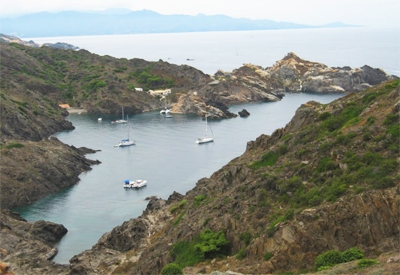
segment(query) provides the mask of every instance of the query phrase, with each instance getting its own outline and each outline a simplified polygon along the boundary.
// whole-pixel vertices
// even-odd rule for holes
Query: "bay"
[[[69,231],[57,245],[59,252],[53,261],[66,264],[71,257],[93,246],[104,233],[130,219],[141,215],[147,204],[146,197],[155,196],[166,199],[175,191],[184,194],[195,186],[196,182],[203,177],[209,177],[228,162],[244,153],[248,141],[254,140],[262,134],[269,134],[288,123],[300,105],[312,99],[327,104],[341,95],[287,94],[281,102],[247,104],[232,106],[229,110],[235,113],[245,108],[251,115],[246,118],[236,118],[221,120],[208,120],[215,142],[199,145],[195,143],[196,139],[205,134],[205,120],[196,116],[173,114],[173,118],[166,118],[157,111],[129,116],[128,124],[112,124],[111,121],[119,117],[111,116],[103,116],[100,123],[97,116],[88,114],[72,114],[67,117],[77,129],[56,135],[64,143],[78,147],[86,147],[101,151],[86,157],[100,160],[101,164],[93,166],[93,169],[80,175],[80,181],[77,185],[45,198],[29,206],[15,208],[27,221],[45,220],[63,224]],[[137,190],[122,188],[125,179],[144,179],[148,181],[147,186]],[[137,141],[135,146],[116,148],[112,145],[127,137],[127,127],[130,127],[130,137]]]
[[[209,121],[215,142],[201,145],[195,144],[195,140],[205,134],[205,121],[196,116],[176,114],[167,119],[156,111],[135,115],[129,115],[130,134],[137,144],[126,148],[113,148],[117,143],[127,135],[127,125],[115,125],[110,122],[120,117],[104,116],[100,123],[97,115],[81,114],[71,114],[68,118],[77,129],[55,135],[63,142],[78,147],[83,146],[100,151],[87,157],[100,160],[102,164],[93,166],[92,170],[81,174],[78,184],[41,200],[29,206],[14,209],[29,221],[45,220],[63,224],[69,231],[57,245],[59,252],[53,261],[66,264],[72,256],[92,247],[104,233],[132,218],[139,216],[147,205],[146,196],[156,196],[166,199],[175,191],[184,194],[193,187],[200,178],[209,176],[231,160],[244,152],[248,141],[254,140],[262,134],[269,134],[288,123],[300,105],[310,100],[328,103],[341,95],[288,94],[279,102],[250,104],[231,106],[230,111],[236,113],[244,108],[250,112],[250,117]],[[302,58],[332,66],[357,68],[366,65],[382,69],[390,74],[399,75],[400,61],[399,31],[394,29],[346,28],[342,29],[320,29],[226,32],[155,34],[38,38],[29,38],[37,43],[50,43],[63,42],[72,44],[96,54],[130,59],[135,57],[151,61],[163,60],[177,65],[188,64],[210,75],[220,69],[230,71],[248,63],[268,67],[284,57],[288,52],[293,52]],[[149,185],[139,190],[125,190],[122,185],[125,179],[146,179]]]

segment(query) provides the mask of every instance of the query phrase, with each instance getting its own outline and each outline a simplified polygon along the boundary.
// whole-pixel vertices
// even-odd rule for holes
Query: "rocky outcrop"
[[[31,40],[27,42],[27,41],[22,40],[19,38],[14,36],[2,34],[0,32],[0,42],[11,43],[15,43],[26,46],[37,48],[44,46],[60,49],[67,50],[77,50],[80,48],[73,45],[66,43],[60,42],[54,43],[50,43],[38,44]]]
[[[96,151],[85,148],[78,149],[72,146],[65,145],[53,136],[52,138],[38,142],[22,142],[22,141],[6,144],[10,147],[0,151],[1,161],[1,173],[0,177],[2,191],[1,198],[1,207],[5,209],[23,205],[28,205],[49,194],[55,193],[64,188],[71,186],[79,181],[79,175],[83,172],[91,169],[91,165],[100,163],[99,161],[89,160],[84,155],[88,153],[93,153]]]
[[[33,222],[28,222],[15,213],[8,210],[1,210],[0,235],[0,249],[1,247],[0,260],[9,264],[10,270],[16,274],[24,274],[28,275],[45,274],[51,275],[56,274],[68,274],[70,268],[66,265],[56,264],[50,261],[57,253],[57,249],[53,245],[60,240],[62,236],[66,234],[67,230],[64,226],[50,222],[41,221]]]
[[[353,69],[349,67],[338,68],[330,67],[320,63],[312,62],[302,59],[293,53],[289,53],[283,59],[278,61],[271,67],[263,71],[270,82],[273,89],[278,89],[279,91],[294,92],[329,93],[334,93],[357,92],[381,83],[398,77],[388,75],[380,69],[374,69],[368,66]]]
[[[316,256],[328,250],[334,250],[342,251],[356,246],[364,252],[367,258],[376,258],[383,252],[392,251],[400,245],[400,221],[396,213],[400,206],[400,198],[397,193],[397,187],[389,190],[368,192],[350,198],[344,198],[333,204],[326,204],[320,207],[304,210],[291,222],[276,225],[276,232],[272,238],[265,235],[257,238],[247,249],[249,257],[259,257],[269,252],[274,255],[270,261],[262,263],[256,270],[254,266],[248,269],[243,267],[241,272],[246,273],[273,272],[277,270],[312,269]]]
[[[251,114],[245,109],[243,109],[243,110],[238,112],[239,116],[242,117],[247,117]]]
[[[284,92],[329,93],[339,93],[358,92],[375,85],[377,85],[385,81],[398,78],[395,76],[390,76],[380,69],[374,69],[366,65],[360,68],[351,69],[350,67],[336,68],[332,68],[320,63],[309,61],[302,59],[293,53],[288,53],[283,59],[276,62],[272,67],[264,68],[260,66],[251,64],[245,64],[241,67],[230,72],[218,71],[214,76],[215,80],[191,90],[191,94],[196,96],[182,95],[177,104],[174,105],[173,111],[180,113],[192,113],[201,114],[208,111],[207,109],[220,103],[227,107],[236,104],[254,102],[270,102],[282,100]],[[234,117],[222,109],[225,112],[219,112],[213,109],[209,116],[223,118]]]

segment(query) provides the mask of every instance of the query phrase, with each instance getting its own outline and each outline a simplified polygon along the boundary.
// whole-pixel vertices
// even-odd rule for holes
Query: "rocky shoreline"
[[[243,262],[232,256],[186,269],[187,274],[232,270],[242,273],[261,273],[300,268],[310,269],[315,256],[330,248],[346,249],[349,243],[362,246],[368,255],[376,257],[382,252],[389,252],[399,245],[399,221],[394,210],[399,208],[398,178],[396,187],[355,192],[335,202],[329,202],[296,212],[293,220],[277,223],[266,233],[273,220],[272,212],[284,208],[294,193],[288,191],[283,198],[280,189],[299,185],[308,188],[322,179],[331,180],[348,169],[349,164],[342,161],[348,150],[343,144],[349,145],[357,134],[362,135],[352,146],[359,154],[370,148],[388,157],[392,154],[388,143],[396,136],[385,127],[385,117],[400,113],[398,82],[384,82],[399,78],[368,66],[360,68],[331,68],[319,63],[303,60],[291,52],[269,68],[248,64],[231,72],[218,72],[213,76],[206,75],[192,67],[173,65],[163,61],[149,62],[138,59],[128,60],[97,56],[85,51],[64,51],[60,61],[59,49],[20,49],[14,45],[1,46],[1,74],[5,84],[1,94],[1,184],[0,261],[9,263],[12,271],[21,274],[112,274],[128,272],[138,274],[158,273],[172,259],[170,254],[171,246],[181,240],[192,240],[206,225],[216,230],[223,229],[235,253],[245,248],[247,258]],[[175,90],[170,97],[173,112],[187,114],[207,115],[215,119],[237,117],[229,111],[229,105],[242,103],[279,101],[286,92],[346,93],[370,91],[354,105],[369,104],[363,112],[340,132],[328,137],[331,143],[323,143],[312,130],[324,118],[339,116],[347,105],[350,95],[335,105],[321,106],[314,102],[304,105],[285,129],[279,129],[271,136],[261,136],[255,141],[249,142],[245,153],[214,173],[210,178],[200,179],[195,188],[185,195],[173,193],[168,200],[151,198],[146,209],[140,217],[128,221],[103,235],[94,247],[73,257],[68,265],[55,264],[51,260],[57,252],[53,245],[68,231],[64,226],[45,221],[29,222],[7,209],[21,205],[26,205],[78,182],[80,174],[100,162],[87,159],[85,155],[96,150],[65,145],[51,135],[57,132],[75,129],[65,118],[69,113],[119,113],[122,104],[126,105],[126,111],[132,114],[155,110],[163,106],[159,98],[132,89],[137,83],[133,76],[141,71],[174,81]],[[283,154],[279,169],[259,173],[250,167],[252,163],[259,163],[271,151]],[[320,164],[316,162],[325,151],[329,151],[325,157],[333,161],[317,182],[308,182]],[[382,83],[382,92],[391,91],[379,104],[374,102],[380,93],[371,89]],[[77,106],[67,110],[58,108],[66,97]],[[250,232],[254,238],[246,246],[239,235]],[[263,253],[274,250],[272,261],[262,261]],[[312,143],[314,147],[298,148],[297,139],[304,147]],[[80,67],[77,61],[87,64]]]

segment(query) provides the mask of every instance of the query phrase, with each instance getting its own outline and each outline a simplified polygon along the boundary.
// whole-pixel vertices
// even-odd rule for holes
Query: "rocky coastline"
[[[163,61],[153,62],[138,59],[128,60],[100,57],[83,50],[39,49],[28,47],[2,44],[0,70],[2,76],[1,109],[1,179],[0,262],[5,264],[10,272],[17,274],[158,274],[164,266],[173,261],[170,255],[171,246],[179,240],[192,240],[205,226],[224,231],[234,252],[244,249],[247,257],[243,262],[232,256],[185,268],[185,274],[210,273],[216,270],[263,274],[287,270],[312,269],[312,262],[319,253],[334,248],[342,250],[352,245],[359,245],[370,258],[394,252],[399,245],[399,220],[396,211],[400,205],[398,179],[389,173],[387,181],[396,185],[374,190],[363,187],[359,193],[350,191],[337,201],[330,201],[297,211],[291,220],[276,223],[268,233],[263,230],[273,222],[272,212],[287,207],[284,202],[294,195],[289,190],[283,198],[280,189],[299,185],[310,186],[314,184],[307,179],[318,166],[317,160],[323,153],[335,163],[315,181],[330,181],[351,165],[342,161],[349,146],[359,154],[366,154],[365,150],[374,150],[388,158],[392,157],[393,149],[387,144],[397,136],[385,125],[387,117],[400,116],[398,78],[367,66],[360,68],[331,68],[319,63],[303,60],[291,52],[269,68],[248,64],[231,72],[218,71],[214,76],[206,75],[192,67],[173,65]],[[132,219],[104,234],[92,248],[73,257],[68,265],[59,265],[51,261],[58,251],[53,246],[68,230],[65,226],[46,221],[28,222],[8,209],[28,204],[79,182],[79,175],[100,162],[87,159],[84,155],[97,152],[92,149],[65,145],[51,134],[74,129],[73,125],[64,119],[70,112],[102,113],[119,113],[122,102],[127,105],[126,111],[134,114],[158,109],[164,106],[160,98],[131,89],[139,82],[132,82],[135,74],[141,71],[174,81],[175,88],[169,97],[173,112],[205,116],[216,119],[237,117],[228,110],[230,105],[242,103],[279,101],[288,92],[345,93],[350,95],[326,107],[312,101],[301,107],[286,128],[276,130],[271,136],[260,136],[257,140],[249,142],[245,153],[214,173],[210,178],[200,179],[195,188],[184,195],[175,193],[167,200],[152,197],[140,218]],[[337,146],[332,148],[319,140],[314,125],[324,124],[321,117],[339,116],[347,105],[358,105],[367,105],[358,118],[341,131],[353,137],[328,137]],[[260,162],[270,151],[282,153],[279,169],[260,172],[251,168],[251,164]],[[248,245],[244,244],[239,234],[247,232],[254,237]],[[73,108],[65,111],[58,106],[68,98]],[[273,251],[272,260],[262,260],[265,251]],[[303,146],[313,143],[313,147],[299,148],[296,139],[304,141]],[[238,220],[231,209],[243,216],[243,221]],[[173,225],[179,217],[184,222]],[[340,139],[353,139],[346,144]],[[80,67],[76,60],[87,64]],[[57,60],[61,56],[70,62]],[[240,117],[251,115],[243,111]],[[395,261],[393,266],[398,267],[400,263]],[[91,67],[86,72],[79,69]],[[291,163],[299,163],[294,169]]]

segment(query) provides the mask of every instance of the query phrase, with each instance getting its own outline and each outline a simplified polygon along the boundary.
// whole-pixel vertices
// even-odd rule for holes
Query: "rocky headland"
[[[83,109],[92,114],[119,114],[122,105],[126,114],[134,114],[164,108],[165,98],[174,113],[195,114],[202,116],[207,113],[210,118],[230,118],[238,116],[229,111],[230,105],[253,102],[269,102],[281,100],[284,92],[337,93],[346,93],[358,91],[398,77],[389,75],[380,69],[370,67],[366,65],[361,68],[332,68],[323,64],[302,59],[294,53],[289,53],[271,67],[264,68],[258,65],[246,64],[230,72],[218,71],[212,77],[192,67],[185,65],[178,66],[164,61],[150,62],[136,58],[129,60],[96,55],[84,50],[62,50],[43,46],[39,48],[27,47],[23,44],[2,43],[3,77],[13,86],[20,82],[20,88],[38,91],[59,104],[68,103],[70,107]],[[150,94],[155,90],[170,90],[171,93]],[[22,75],[14,75],[15,71],[25,73]]]
[[[244,274],[313,271],[313,263],[319,254],[332,249],[341,251],[357,246],[370,258],[380,259],[379,269],[399,268],[398,260],[386,264],[386,255],[397,254],[399,245],[399,181],[398,172],[400,92],[398,78],[367,66],[360,68],[330,68],[322,64],[303,60],[292,52],[269,68],[248,64],[231,72],[218,72],[212,77],[189,66],[177,66],[164,61],[150,62],[140,59],[128,60],[96,55],[84,50],[67,50],[45,47],[29,47],[16,43],[0,43],[0,71],[1,77],[0,163],[1,175],[0,267],[16,274],[159,274],[167,264],[178,262],[187,274],[235,271]],[[57,265],[50,260],[57,254],[53,244],[61,239],[67,229],[50,221],[28,222],[9,210],[15,206],[25,205],[77,183],[80,174],[100,162],[87,159],[86,154],[95,152],[95,148],[77,148],[63,144],[51,135],[75,128],[65,118],[69,112],[58,105],[65,103],[91,113],[120,113],[121,105],[129,115],[163,108],[163,97],[150,95],[147,90],[172,89],[167,98],[174,112],[203,115],[207,113],[214,118],[228,118],[238,116],[229,112],[229,106],[236,103],[281,101],[285,92],[345,93],[349,95],[327,105],[311,102],[302,106],[288,125],[269,136],[263,135],[247,144],[246,152],[217,171],[209,178],[200,179],[194,189],[185,194],[172,193],[168,200],[151,198],[146,209],[140,217],[128,221],[104,234],[92,248],[72,258],[69,265]],[[224,253],[216,253],[191,265],[183,264],[176,244],[187,245],[197,240],[205,229],[223,233],[227,241]]]

